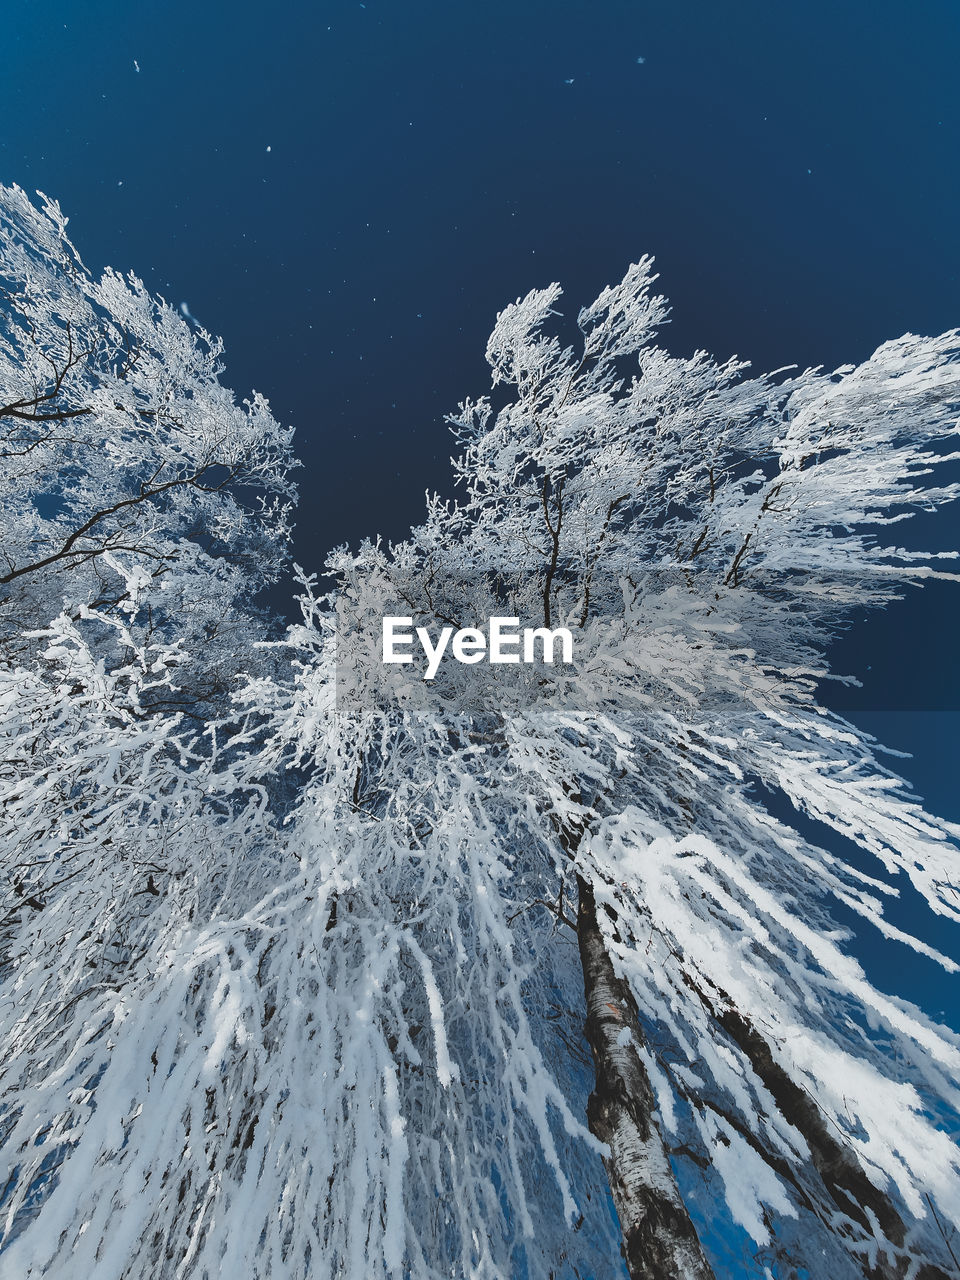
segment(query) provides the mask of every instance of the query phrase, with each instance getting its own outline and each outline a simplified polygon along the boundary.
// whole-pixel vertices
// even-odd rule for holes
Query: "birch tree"
[[[855,608],[883,604],[932,576],[948,576],[952,552],[923,556],[882,539],[889,525],[956,497],[956,484],[925,479],[954,458],[958,394],[957,333],[889,342],[861,366],[745,380],[741,363],[670,357],[651,341],[666,312],[645,259],[579,315],[580,345],[567,348],[545,332],[560,290],[537,291],[502,313],[487,350],[499,403],[465,403],[452,422],[463,447],[456,471],[467,496],[456,506],[436,500],[408,543],[334,561],[355,597],[377,577],[384,595],[371,614],[404,612],[434,628],[507,613],[577,629],[578,661],[551,679],[467,678],[454,662],[436,682],[428,707],[464,751],[479,731],[504,754],[504,775],[483,764],[484,784],[513,794],[507,810],[525,815],[524,849],[540,845],[549,859],[528,899],[572,924],[561,903],[574,903],[596,1080],[587,1115],[605,1151],[630,1274],[706,1275],[708,1264],[678,1188],[696,1169],[708,1195],[752,1241],[759,1265],[837,1275],[945,1274],[953,1247],[943,1226],[957,1221],[956,1150],[950,1138],[956,1037],[920,1011],[873,989],[829,914],[831,897],[900,946],[910,946],[955,972],[956,963],[886,921],[882,902],[907,878],[935,912],[957,920],[956,829],[924,813],[863,735],[817,702],[831,636]],[[848,857],[815,843],[803,818],[816,818],[848,842]],[[402,743],[412,715],[406,686],[395,730]],[[799,816],[790,826],[764,796],[788,800]],[[470,829],[490,823],[475,809],[460,819]],[[718,1249],[716,1217],[698,1227]],[[877,860],[877,873],[864,870],[856,846]],[[386,748],[377,729],[374,777]],[[524,908],[521,894],[503,908],[507,917]]]
[[[742,362],[670,356],[654,340],[667,311],[645,258],[580,314],[568,345],[554,336],[560,289],[535,291],[500,314],[488,348],[493,390],[456,412],[458,502],[429,498],[424,521],[396,546],[374,541],[330,555],[333,592],[304,577],[301,621],[203,722],[137,711],[190,647],[131,626],[115,650],[128,656],[98,682],[97,629],[116,625],[108,608],[45,626],[29,675],[5,686],[5,735],[22,766],[5,798],[32,813],[49,774],[72,797],[79,768],[102,780],[88,811],[42,834],[49,864],[79,869],[54,912],[23,907],[6,921],[2,1037],[5,1265],[14,1277],[419,1277],[704,1276],[941,1277],[955,1273],[953,1223],[960,1219],[960,1155],[955,1144],[960,1036],[870,983],[832,912],[840,904],[885,938],[955,972],[956,962],[887,920],[886,904],[909,882],[937,915],[957,921],[956,828],[925,812],[867,737],[818,701],[832,636],[848,617],[950,572],[951,554],[906,551],[888,531],[912,511],[952,501],[958,334],[888,342],[861,366],[748,378]],[[401,614],[432,634],[502,616],[575,633],[570,663],[440,663],[435,677],[382,661],[381,623]],[[110,885],[161,847],[166,879],[126,878],[122,912]],[[90,671],[78,696],[66,675]],[[26,837],[10,822],[5,849]]]

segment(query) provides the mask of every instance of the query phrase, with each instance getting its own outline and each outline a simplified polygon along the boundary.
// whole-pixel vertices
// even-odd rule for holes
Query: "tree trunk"
[[[823,1114],[810,1095],[794,1082],[777,1062],[767,1041],[753,1024],[729,1007],[719,1012],[703,991],[697,991],[707,1008],[749,1060],[755,1073],[769,1092],[786,1120],[802,1134],[810,1150],[812,1163],[830,1197],[839,1210],[861,1226],[870,1237],[875,1235],[872,1215],[883,1234],[898,1249],[895,1262],[881,1254],[874,1265],[864,1261],[864,1276],[872,1280],[898,1280],[919,1262],[919,1269],[913,1273],[918,1280],[951,1280],[938,1265],[910,1257],[906,1244],[906,1227],[891,1199],[871,1182],[856,1156],[831,1134]]]
[[[631,1280],[712,1280],[712,1273],[682,1199],[656,1119],[656,1103],[649,1077],[630,1043],[643,1044],[637,1007],[627,983],[616,975],[598,923],[593,888],[579,873],[577,929],[587,1010],[585,1033],[594,1058],[595,1086],[588,1103],[588,1123],[593,1134],[611,1148],[604,1162],[623,1235],[622,1250]],[[888,1196],[871,1182],[854,1154],[830,1133],[821,1110],[775,1061],[769,1045],[752,1023],[730,1007],[718,1011],[705,991],[687,979],[711,1014],[743,1052],[785,1118],[802,1134],[810,1149],[812,1165],[834,1205],[870,1236],[876,1235],[871,1216],[896,1251],[895,1259],[880,1253],[873,1262],[863,1259],[864,1280],[901,1280],[910,1273],[918,1280],[954,1280],[938,1264],[910,1257],[904,1221]],[[574,857],[587,824],[571,823],[559,828],[560,842],[568,856]],[[569,794],[579,802],[581,796],[571,788]]]
[[[585,1029],[595,1063],[595,1087],[586,1109],[590,1130],[611,1149],[604,1161],[623,1234],[622,1251],[631,1280],[712,1280],[712,1273],[682,1199],[655,1117],[655,1099],[649,1078],[631,1044],[642,1044],[637,1008],[627,983],[616,976],[599,927],[592,887],[578,875],[579,898],[577,932],[584,979],[587,1014]]]

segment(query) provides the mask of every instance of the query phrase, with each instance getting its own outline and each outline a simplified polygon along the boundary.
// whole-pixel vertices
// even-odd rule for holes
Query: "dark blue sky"
[[[700,0],[323,0],[313,4],[123,0],[4,0],[0,17],[0,177],[59,198],[88,265],[129,269],[226,339],[229,383],[241,394],[255,386],[298,431],[302,490],[296,557],[314,570],[332,545],[378,532],[399,537],[420,515],[425,487],[448,489],[444,412],[487,387],[484,344],[497,310],[527,289],[560,279],[573,312],[645,251],[655,254],[674,313],[665,341],[680,354],[699,347],[752,359],[756,368],[857,361],[903,330],[934,332],[960,324],[960,94],[960,14],[954,0],[715,4]],[[936,810],[960,818],[956,779],[960,686],[954,655],[958,606],[950,590],[931,589],[851,632],[836,657],[867,685],[845,703],[917,759],[904,767]],[[959,519],[948,515],[930,529],[938,547],[956,547]]]

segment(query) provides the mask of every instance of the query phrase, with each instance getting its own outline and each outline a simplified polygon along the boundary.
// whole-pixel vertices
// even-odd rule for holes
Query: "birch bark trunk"
[[[655,1099],[649,1078],[631,1044],[642,1041],[636,1005],[626,983],[616,975],[598,923],[593,888],[579,875],[577,929],[587,1009],[585,1031],[595,1063],[595,1087],[587,1106],[588,1123],[595,1136],[610,1147],[610,1155],[604,1161],[623,1235],[622,1251],[631,1280],[713,1280],[713,1274],[682,1200],[655,1116]]]

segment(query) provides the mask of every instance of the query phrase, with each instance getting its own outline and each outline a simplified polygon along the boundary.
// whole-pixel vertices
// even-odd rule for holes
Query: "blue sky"
[[[424,488],[449,489],[444,413],[487,387],[483,347],[497,309],[529,289],[559,279],[573,312],[644,253],[654,253],[674,312],[665,340],[672,350],[739,354],[758,368],[854,362],[902,331],[937,332],[960,323],[960,96],[960,14],[952,0],[908,6],[871,0],[720,6],[701,0],[410,0],[333,0],[296,4],[5,0],[0,19],[5,68],[0,88],[0,177],[59,198],[87,263],[129,269],[226,339],[228,380],[240,394],[255,386],[298,431],[302,490],[295,554],[314,570],[334,544],[377,532],[398,537],[421,513]],[[884,615],[857,620],[836,651],[836,663],[865,682],[842,705],[891,744],[916,756],[902,767],[934,809],[960,820],[956,775],[960,688],[955,659],[956,591],[934,586]],[[952,998],[927,965],[907,964],[887,976],[936,1012]],[[957,547],[958,517],[951,513],[917,530],[940,548]]]

